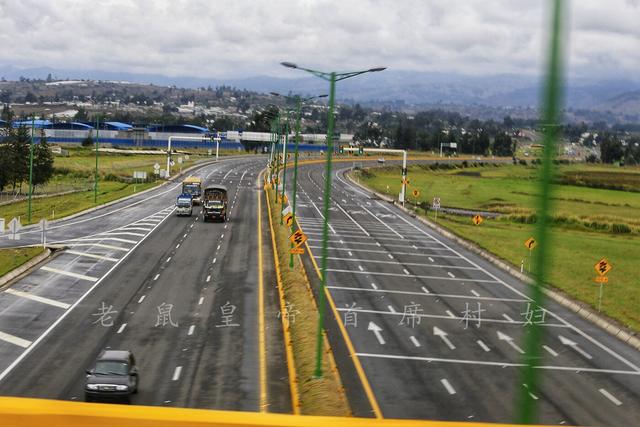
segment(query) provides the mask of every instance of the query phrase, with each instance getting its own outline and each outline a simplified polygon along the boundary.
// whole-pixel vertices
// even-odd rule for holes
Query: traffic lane
[[[207,289],[210,305],[208,309],[208,318],[203,327],[203,335],[207,338],[201,341],[198,351],[198,363],[193,365],[191,372],[193,385],[185,395],[191,406],[231,410],[258,411],[260,401],[258,329],[258,278],[257,243],[255,237],[257,225],[256,190],[246,188],[240,192],[234,209],[231,213],[231,221],[229,226],[234,231],[224,237],[223,251],[217,262],[218,273],[213,275],[211,288]],[[221,224],[212,224],[208,227],[222,227]]]
[[[204,298],[202,292],[213,274],[212,268],[215,264],[209,254],[215,258],[221,243],[227,224],[221,225],[219,229],[211,229],[208,224],[203,224],[197,215],[190,218],[173,216],[166,226],[179,228],[182,223],[185,233],[169,246],[158,261],[158,266],[142,280],[148,285],[135,295],[123,312],[127,313],[120,322],[115,333],[110,336],[104,347],[132,349],[137,358],[140,371],[140,392],[131,400],[135,404],[185,406],[186,402],[180,396],[189,385],[183,383],[188,377],[188,365],[193,357],[189,351],[197,343],[196,320],[200,316]],[[69,397],[81,395],[83,391],[84,379],[79,377]],[[139,281],[137,277],[129,276],[125,280]],[[230,185],[230,193],[234,192],[236,186]],[[232,196],[230,206],[235,202]]]
[[[47,241],[51,243],[88,235],[103,231],[107,231],[120,226],[124,223],[133,222],[169,204],[173,204],[180,191],[181,183],[169,183],[152,191],[114,204],[69,220],[63,220],[51,225],[47,233]],[[240,167],[244,168],[249,165],[260,164],[260,159],[228,159],[219,163],[204,165],[193,175],[204,176],[217,169],[227,170],[231,168]],[[9,240],[6,234],[0,238],[0,247],[7,247],[19,245],[36,244],[41,241],[41,231],[32,229],[28,229],[20,233],[22,238],[17,241]]]
[[[114,307],[126,307],[140,289],[147,285],[141,278],[148,277],[163,260],[158,257],[158,249],[181,237],[186,230],[178,227],[166,227],[162,222],[156,233],[152,234],[132,252],[101,282],[79,303],[71,310],[66,311],[55,327],[51,326],[49,332],[39,337],[40,341],[29,350],[13,367],[0,382],[0,394],[7,395],[65,399],[81,397],[73,385],[84,380],[84,371],[90,367],[112,333],[116,333],[116,326],[125,314],[121,309],[113,313]],[[101,318],[113,326],[102,326]]]

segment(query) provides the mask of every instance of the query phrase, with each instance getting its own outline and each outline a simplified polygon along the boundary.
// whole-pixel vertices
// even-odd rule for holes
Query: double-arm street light
[[[319,299],[318,304],[319,310],[319,314],[316,355],[316,364],[314,376],[318,378],[322,376],[322,348],[323,344],[322,339],[324,312],[326,280],[326,273],[328,253],[328,239],[329,209],[331,193],[332,173],[333,137],[334,129],[335,87],[337,81],[344,80],[364,73],[384,71],[385,67],[372,68],[367,70],[339,73],[335,72],[326,72],[304,68],[290,62],[282,62],[281,65],[290,68],[305,71],[330,83],[327,135],[326,165],[325,180],[323,213],[324,217],[322,250],[321,257],[321,283],[319,291]]]

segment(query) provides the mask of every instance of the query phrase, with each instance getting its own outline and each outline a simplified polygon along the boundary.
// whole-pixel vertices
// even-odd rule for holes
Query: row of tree
[[[21,194],[23,189],[23,183],[28,185],[29,179],[31,140],[30,130],[24,126],[15,129],[3,128],[0,137],[0,192],[11,186],[12,193]],[[54,172],[53,162],[53,156],[43,131],[39,143],[34,144],[33,148],[32,183],[34,187],[48,183]]]

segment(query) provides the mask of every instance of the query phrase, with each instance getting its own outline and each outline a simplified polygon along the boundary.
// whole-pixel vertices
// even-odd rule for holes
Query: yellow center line
[[[259,338],[259,367],[260,399],[259,408],[260,412],[267,412],[268,405],[267,392],[266,353],[265,332],[264,309],[264,289],[263,266],[262,240],[261,203],[261,190],[258,193],[258,205],[257,209],[258,215],[258,268],[259,272],[258,277],[259,284],[258,291],[258,316]],[[259,176],[258,181],[261,183],[262,171]]]

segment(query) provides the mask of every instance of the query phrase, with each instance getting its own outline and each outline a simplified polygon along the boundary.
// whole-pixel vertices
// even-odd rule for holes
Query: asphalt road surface
[[[523,337],[526,322],[541,323],[545,340],[539,344],[544,359],[537,362],[541,388],[530,395],[537,405],[540,424],[635,426],[640,418],[640,353],[550,300],[540,307],[530,305],[525,285],[389,204],[376,198],[347,180],[343,174],[350,164],[335,163],[330,218],[327,283],[341,323],[345,326],[372,392],[367,409],[353,407],[358,415],[371,416],[376,401],[383,417],[470,421],[513,422],[516,417],[516,400],[524,386],[520,376],[520,367],[523,362]],[[319,266],[322,243],[324,165],[300,166],[297,214],[303,231],[307,234],[311,250]],[[349,384],[349,376],[343,375],[348,390],[363,390],[362,385]],[[353,364],[348,356],[340,362],[343,368]],[[344,339],[337,330],[331,332],[332,339]]]
[[[258,229],[258,177],[266,158],[252,156],[226,160],[200,168],[192,174],[203,178],[205,184],[225,184],[229,191],[229,221],[225,223],[204,223],[196,206],[193,217],[178,217],[173,210],[181,186],[173,183],[131,199],[55,224],[47,241],[66,246],[54,258],[0,293],[0,395],[27,396],[84,401],[84,376],[101,350],[106,348],[133,350],[140,372],[139,392],[132,398],[135,404],[278,412],[290,412],[289,386],[277,311],[278,307],[271,251],[263,251],[263,271],[259,270],[258,232],[268,242],[268,231]],[[259,274],[265,281],[264,308],[267,327],[262,332],[259,327]],[[22,233],[21,243],[39,239],[36,233]],[[267,351],[261,351],[259,336],[263,332]]]

